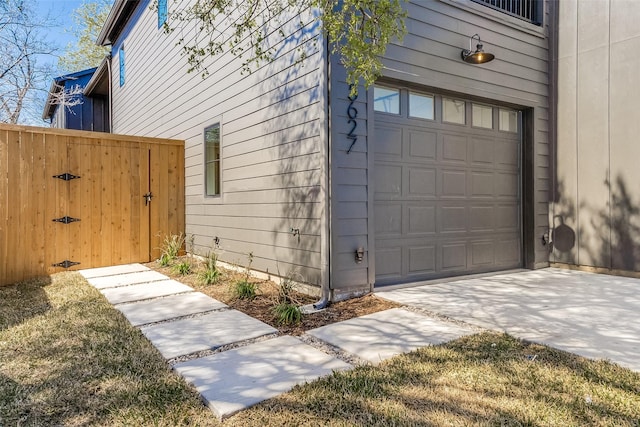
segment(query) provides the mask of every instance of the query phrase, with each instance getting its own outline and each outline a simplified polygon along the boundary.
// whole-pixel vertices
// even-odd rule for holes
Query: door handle
[[[147,206],[151,201],[153,197],[153,195],[150,191],[142,196],[144,198],[145,202],[145,206]]]

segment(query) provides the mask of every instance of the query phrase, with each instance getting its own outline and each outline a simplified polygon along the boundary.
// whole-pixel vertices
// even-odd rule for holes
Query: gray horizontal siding
[[[383,59],[385,67],[383,74],[389,82],[441,93],[450,93],[504,104],[533,111],[533,136],[532,159],[534,163],[532,212],[534,235],[540,236],[548,229],[549,167],[549,66],[548,15],[542,29],[468,0],[427,0],[408,2],[405,6],[408,13],[407,24],[408,34],[401,44],[395,43],[390,45]],[[373,239],[371,174],[366,173],[373,163],[366,131],[372,131],[371,122],[366,115],[373,110],[367,103],[367,93],[362,89],[355,105],[358,111],[357,143],[349,155],[346,150],[350,143],[347,134],[352,126],[347,122],[348,92],[344,69],[339,66],[337,58],[332,58],[331,78],[332,130],[331,136],[332,210],[332,285],[336,292],[346,292],[368,288],[374,281],[374,266],[369,264],[375,249]],[[488,64],[475,66],[464,63],[460,57],[460,50],[469,48],[469,37],[476,33],[480,35],[486,51],[495,54],[497,59]],[[546,265],[548,258],[547,250],[536,240],[534,250],[534,262],[536,266]],[[358,264],[353,260],[356,247],[364,247],[367,253],[363,262]]]
[[[250,74],[242,74],[242,61],[227,52],[207,60],[209,76],[203,79],[199,73],[188,74],[186,62],[175,43],[182,37],[193,42],[195,35],[195,26],[186,25],[169,35],[157,29],[157,16],[152,10],[145,10],[136,25],[124,41],[126,56],[126,84],[121,88],[118,83],[118,56],[112,59],[114,133],[185,139],[186,233],[195,236],[195,252],[205,253],[212,248],[214,237],[220,238],[219,252],[222,260],[245,265],[248,252],[254,255],[253,268],[274,273],[279,269],[283,274],[295,268],[307,283],[320,285],[327,275],[326,224],[326,151],[322,142],[326,139],[325,95],[326,91],[323,43],[297,42],[300,32],[282,40],[276,32],[271,38],[279,53],[273,64],[263,64]],[[205,128],[215,122],[221,122],[222,154],[221,166],[222,192],[221,197],[204,197],[203,133]],[[282,29],[290,35],[297,30],[297,19],[293,17]],[[294,63],[300,47],[308,54],[303,64]],[[300,238],[291,234],[290,228],[300,228]]]

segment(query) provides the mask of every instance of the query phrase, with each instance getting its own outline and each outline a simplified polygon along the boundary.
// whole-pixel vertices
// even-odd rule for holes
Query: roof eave
[[[111,59],[111,55],[106,55],[103,59],[100,64],[95,71],[92,77],[89,81],[85,87],[83,91],[83,95],[88,96],[93,95],[98,88],[103,79],[107,76],[108,70],[108,66],[107,62]]]
[[[97,38],[96,43],[101,46],[106,46],[114,43],[122,27],[122,21],[128,19],[128,15],[124,15],[124,11],[130,11],[132,7],[136,7],[139,2],[138,0],[115,0],[110,12]]]

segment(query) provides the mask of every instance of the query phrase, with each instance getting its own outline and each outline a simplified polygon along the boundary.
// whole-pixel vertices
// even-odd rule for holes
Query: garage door
[[[374,90],[375,130],[373,137],[375,154],[374,186],[375,256],[376,286],[521,267],[522,261],[520,198],[520,112],[508,108],[457,98],[391,87],[376,86]]]

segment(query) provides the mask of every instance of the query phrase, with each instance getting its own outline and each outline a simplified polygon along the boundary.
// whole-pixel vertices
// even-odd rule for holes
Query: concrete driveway
[[[380,297],[400,303],[425,309],[465,322],[489,329],[503,331],[515,336],[595,359],[607,359],[636,371],[640,371],[640,279],[629,278],[550,268],[545,269],[487,276],[392,290],[379,290],[376,294]]]

